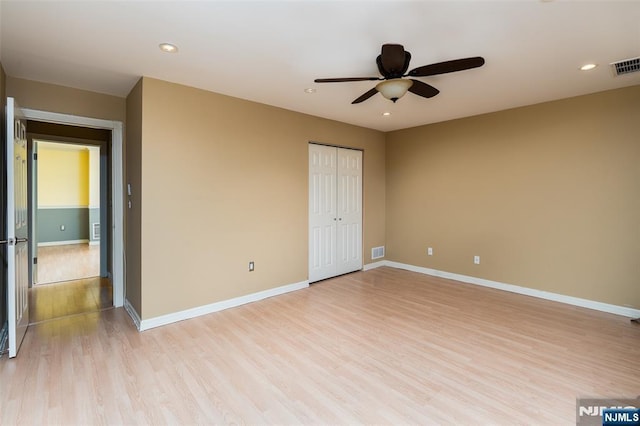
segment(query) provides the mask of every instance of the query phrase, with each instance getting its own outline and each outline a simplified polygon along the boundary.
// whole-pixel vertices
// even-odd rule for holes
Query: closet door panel
[[[362,151],[338,148],[337,153],[337,196],[337,224],[337,275],[362,269]]]
[[[336,275],[336,217],[337,185],[336,181],[337,157],[336,148],[309,144],[309,239],[310,243],[309,252],[309,281],[316,281]]]

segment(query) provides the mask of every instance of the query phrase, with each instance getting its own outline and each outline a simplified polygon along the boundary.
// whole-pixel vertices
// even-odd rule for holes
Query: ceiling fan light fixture
[[[383,81],[376,85],[376,90],[382,94],[385,98],[390,100],[395,103],[398,99],[405,95],[406,93],[413,84],[413,80],[397,78],[399,79],[391,79]]]

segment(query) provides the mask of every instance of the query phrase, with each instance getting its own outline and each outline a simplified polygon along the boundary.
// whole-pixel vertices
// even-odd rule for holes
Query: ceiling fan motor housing
[[[391,79],[400,78],[405,74],[408,69],[411,58],[410,52],[404,50],[403,45],[391,44],[386,44],[382,46],[381,53],[376,59],[376,63],[379,71],[386,79]]]

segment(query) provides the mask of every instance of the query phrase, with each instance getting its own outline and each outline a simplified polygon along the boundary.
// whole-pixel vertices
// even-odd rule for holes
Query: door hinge
[[[33,153],[33,159],[36,160],[37,160],[37,153]]]

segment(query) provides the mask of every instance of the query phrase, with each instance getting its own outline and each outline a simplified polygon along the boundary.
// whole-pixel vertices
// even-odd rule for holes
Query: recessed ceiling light
[[[306,93],[316,93],[316,89],[314,88],[305,88],[304,91]]]
[[[580,67],[580,70],[585,71],[591,70],[597,67],[597,65],[592,63],[588,63],[590,64],[586,64]]]
[[[391,114],[391,112],[383,112],[382,115],[385,116],[390,116]]]
[[[178,52],[178,47],[172,44],[168,43],[161,43],[160,45],[159,43],[159,48],[164,52],[170,53],[174,53]]]

